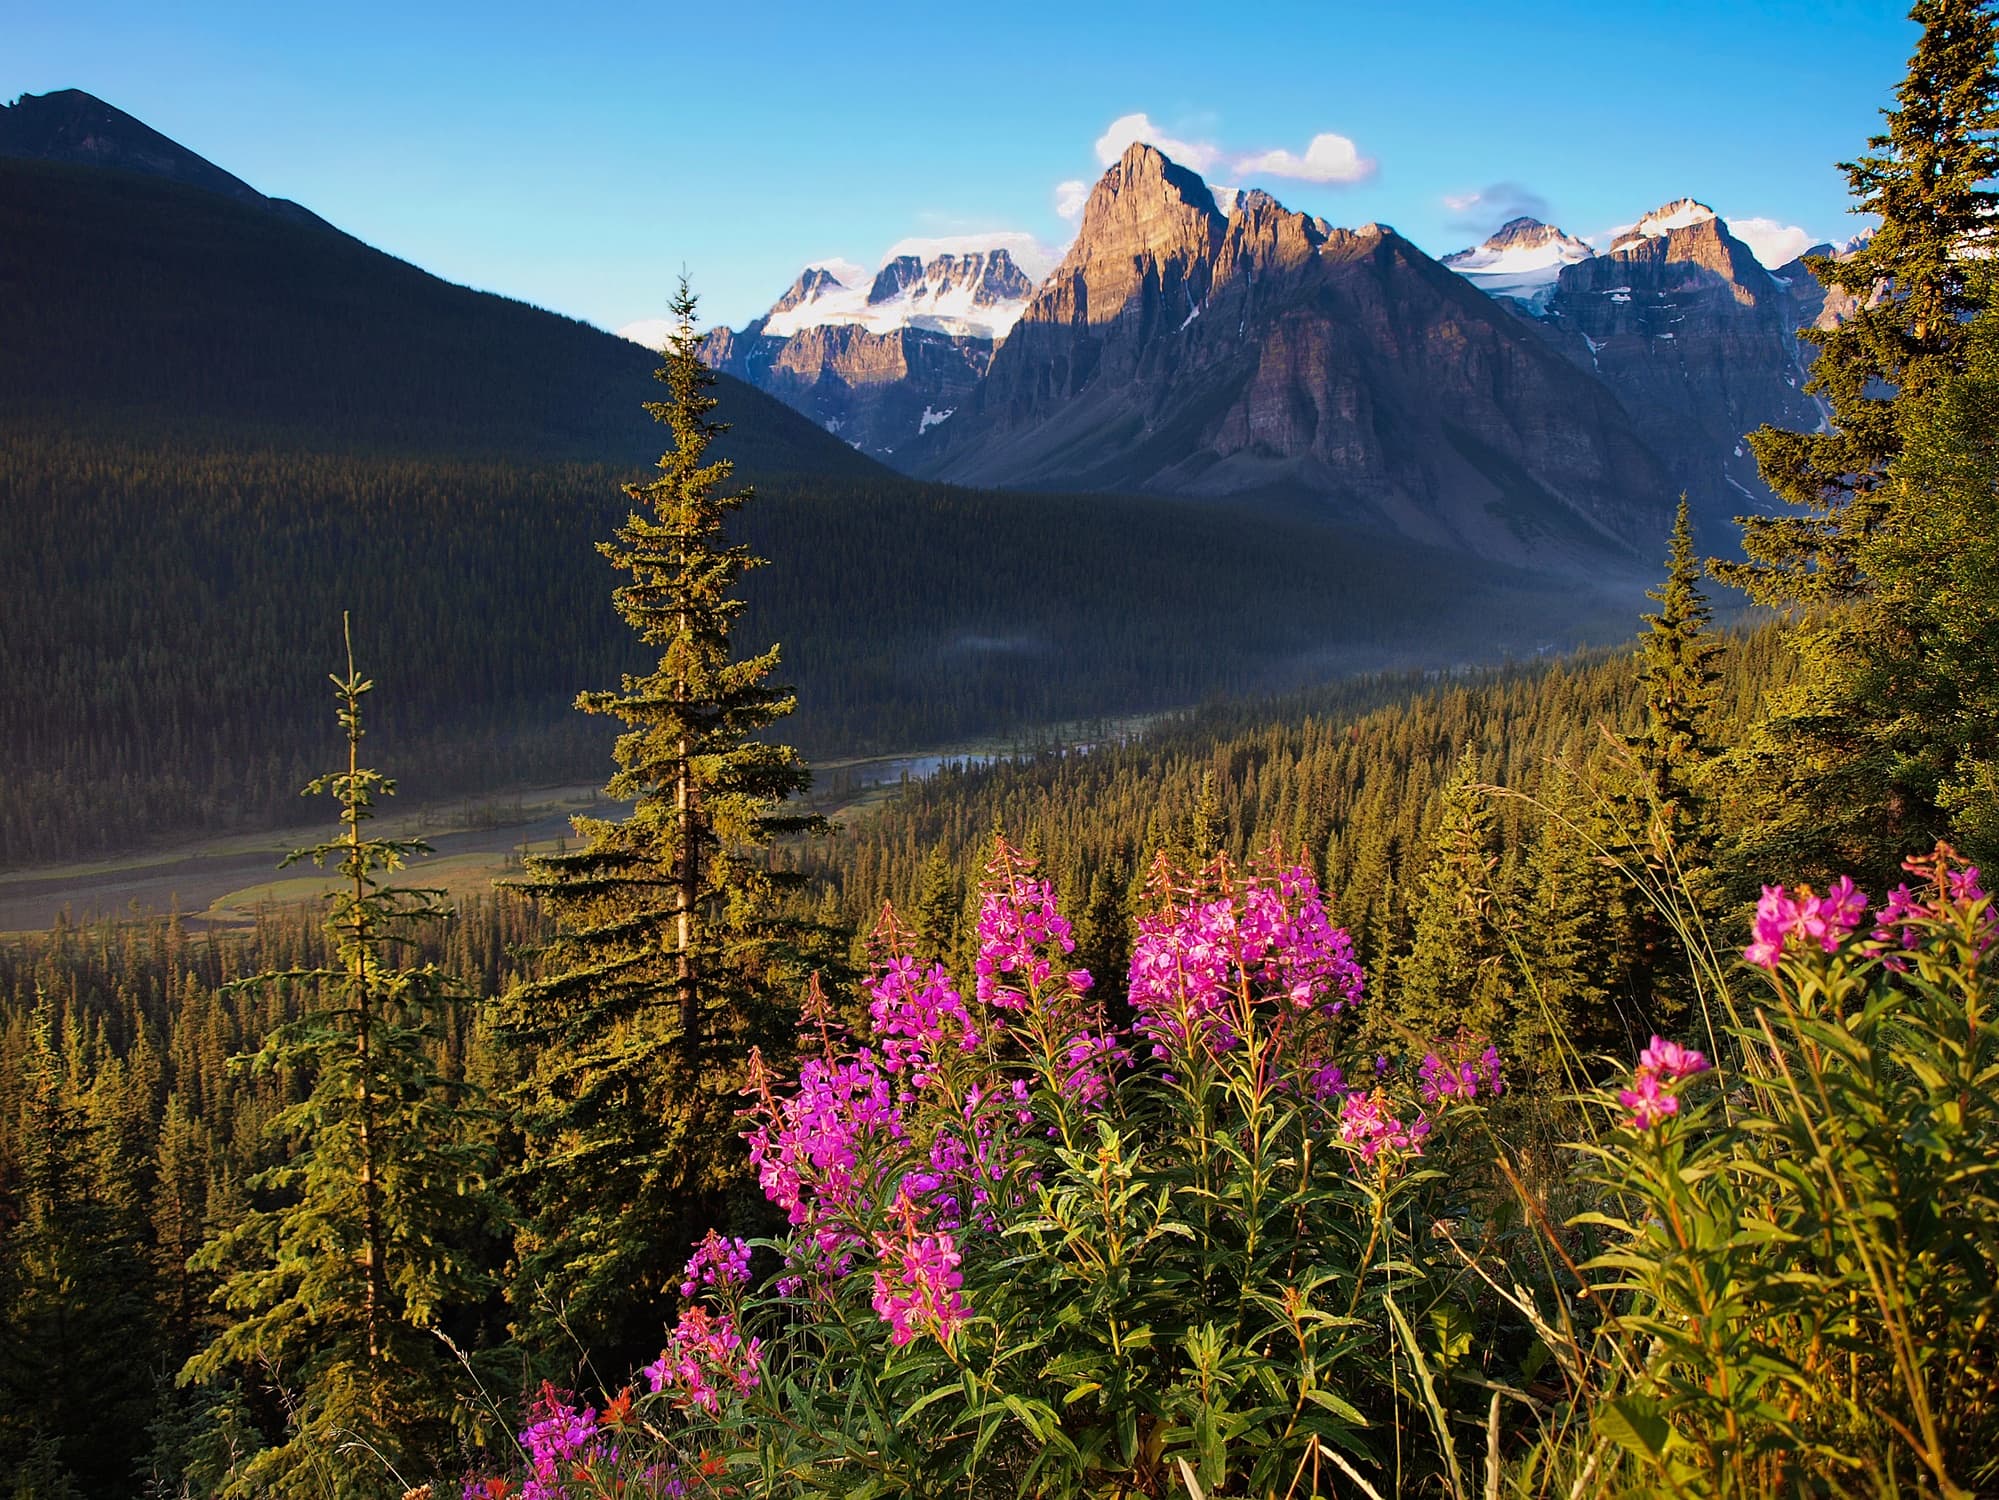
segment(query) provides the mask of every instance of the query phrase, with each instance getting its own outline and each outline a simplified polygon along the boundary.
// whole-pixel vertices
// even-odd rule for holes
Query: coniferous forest
[[[1683,501],[1623,639],[1503,666],[1409,667],[1534,626],[1543,579],[1494,567],[1456,575],[1446,615],[1422,552],[1375,537],[1147,499],[946,491],[874,470],[814,473],[815,432],[703,363],[696,297],[683,276],[647,407],[657,466],[637,468],[624,427],[581,402],[557,442],[511,446],[531,400],[496,380],[451,442],[422,453],[392,423],[411,395],[350,369],[231,366],[265,344],[227,335],[189,366],[217,425],[191,434],[152,401],[158,354],[40,333],[47,384],[9,377],[0,480],[9,526],[0,862],[70,858],[197,830],[274,824],[305,789],[327,830],[291,858],[332,878],[324,902],[264,908],[246,929],[151,917],[0,937],[0,1485],[23,1497],[1193,1496],[1974,1496],[1999,1491],[1999,1044],[1991,1009],[1999,823],[1999,20],[1987,0],[1916,0],[1920,39],[1880,134],[1844,171],[1876,233],[1809,268],[1853,310],[1808,334],[1824,426],[1747,435],[1783,512],[1745,520],[1740,553],[1704,557]],[[454,902],[426,883],[423,842],[384,832],[408,762],[428,791],[596,773],[608,802],[488,893]],[[942,772],[830,822],[804,803],[818,749],[908,745],[1131,708],[1174,708],[1141,734]],[[273,216],[335,299],[385,273],[333,231]],[[200,259],[205,208],[171,185],[151,189]],[[35,192],[84,182],[30,167],[5,209],[35,227]],[[454,381],[415,341],[410,390]],[[404,266],[417,326],[445,306]],[[603,378],[579,324],[577,380]]]

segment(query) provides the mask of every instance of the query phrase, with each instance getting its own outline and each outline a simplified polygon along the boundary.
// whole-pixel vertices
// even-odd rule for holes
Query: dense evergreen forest
[[[0,497],[12,543],[0,565],[0,629],[12,647],[0,672],[0,733],[12,770],[0,791],[0,866],[115,850],[156,833],[266,826],[297,819],[296,789],[334,746],[318,690],[346,608],[360,641],[385,662],[382,729],[402,747],[403,784],[418,797],[599,777],[607,738],[568,709],[580,687],[612,684],[641,657],[606,602],[595,544],[620,517],[619,470],[323,454],[111,449],[73,440],[0,441]],[[1556,603],[1548,580],[1448,559],[1374,536],[1172,502],[951,491],[885,477],[769,481],[741,528],[749,544],[786,561],[749,579],[742,638],[784,641],[787,675],[802,691],[796,738],[812,755],[915,748],[1026,726],[1192,703],[1217,694],[1264,690],[1347,668],[1537,649]],[[1569,610],[1569,630],[1614,630],[1607,606]],[[1245,612],[1232,599],[1253,587],[1263,605]],[[1213,578],[1213,590],[1182,591],[1186,576]]]

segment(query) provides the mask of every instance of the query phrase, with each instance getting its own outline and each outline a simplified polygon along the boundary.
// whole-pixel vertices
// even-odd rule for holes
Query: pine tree
[[[1485,792],[1477,783],[1475,757],[1466,749],[1440,793],[1439,811],[1415,902],[1411,946],[1395,966],[1397,989],[1394,1018],[1421,1039],[1449,1034],[1461,1025],[1498,1041],[1513,1009],[1497,879],[1499,864],[1491,809]]]
[[[1723,647],[1710,630],[1711,611],[1699,585],[1700,565],[1693,552],[1687,501],[1682,497],[1671,536],[1666,580],[1648,594],[1660,607],[1647,615],[1639,651],[1643,722],[1639,732],[1621,737],[1624,759],[1611,772],[1615,783],[1605,844],[1633,881],[1626,957],[1643,1024],[1663,1024],[1686,1009],[1698,990],[1694,970],[1707,934],[1722,912],[1715,872],[1717,816],[1710,784],[1718,749],[1712,731]]]
[[[660,1301],[696,1239],[748,1182],[734,1116],[749,1047],[779,1048],[790,1033],[783,996],[803,975],[793,949],[805,934],[776,915],[777,898],[799,878],[772,868],[771,841],[823,828],[823,820],[785,807],[810,781],[794,750],[757,737],[792,711],[795,699],[771,680],[779,648],[732,660],[731,627],[743,607],[736,584],[763,560],[724,538],[724,523],[752,494],[726,488],[733,465],[708,453],[727,425],[712,419],[714,375],[700,359],[695,298],[684,280],[671,306],[677,323],[657,375],[669,396],[646,407],[674,439],[650,482],[625,486],[635,509],[601,552],[629,578],[612,592],[619,613],[660,657],[651,674],[625,677],[619,691],[580,694],[578,708],[624,722],[607,795],[634,805],[623,820],[577,819],[582,849],[531,859],[522,885],[561,925],[535,976],[500,1003],[501,1033],[523,1056],[523,1080],[513,1099],[527,1139],[519,1179],[529,1214],[512,1291],[521,1336],[544,1351],[576,1337],[600,1359],[637,1355],[658,1338]]]
[[[1896,854],[1928,848],[1933,836],[1949,838],[1988,869],[1999,863],[1999,311],[1987,311],[1973,331],[1967,372],[1933,393],[1911,416],[1893,478],[1903,522],[1864,555],[1877,589],[1868,606],[1874,622],[1847,698],[1879,719],[1874,735],[1888,751],[1889,790],[1902,832]]]
[[[485,1185],[490,1153],[478,1137],[466,1087],[440,1075],[436,1060],[455,986],[434,964],[411,968],[399,956],[416,925],[448,917],[436,891],[380,882],[427,848],[421,841],[365,836],[377,798],[394,794],[394,782],[359,762],[363,699],[374,685],[354,671],[350,641],[346,676],[333,676],[348,750],[346,769],[311,782],[306,793],[334,795],[342,817],[339,837],[288,857],[335,867],[342,883],[330,896],[326,929],[334,950],[329,966],[266,972],[241,983],[297,1000],[300,1013],[274,1027],[248,1062],[253,1071],[310,1078],[310,1092],[271,1121],[271,1133],[296,1145],[285,1162],[249,1180],[259,1203],[203,1249],[194,1266],[223,1274],[214,1300],[235,1319],[183,1367],[181,1382],[219,1385],[230,1378],[253,1391],[274,1382],[285,1431],[235,1466],[222,1493],[235,1496],[393,1496],[449,1463],[459,1374],[437,1330],[483,1303],[491,1280],[475,1260],[497,1210]]]
[[[1865,589],[1858,549],[1893,520],[1884,480],[1901,443],[1900,406],[1963,368],[1966,319],[1979,305],[1969,268],[1992,246],[1999,195],[1990,184],[1999,171],[1999,67],[1992,0],[1917,0],[1909,15],[1923,30],[1883,133],[1869,139],[1870,154],[1843,165],[1858,211],[1878,217],[1879,228],[1847,258],[1811,256],[1806,265],[1830,293],[1844,294],[1852,308],[1836,326],[1800,333],[1819,350],[1807,388],[1830,407],[1830,430],[1803,432],[1766,427],[1749,436],[1763,480],[1795,510],[1791,515],[1743,518],[1745,562],[1717,565],[1717,575],[1766,604],[1837,602]]]
[[[1646,843],[1669,869],[1702,870],[1711,860],[1712,824],[1703,772],[1716,753],[1711,727],[1720,675],[1715,663],[1724,648],[1710,630],[1711,610],[1698,582],[1702,565],[1694,555],[1687,500],[1682,496],[1672,531],[1666,580],[1648,594],[1660,607],[1642,618],[1646,627],[1639,650],[1644,720],[1642,730],[1623,739],[1635,767],[1648,821]]]
[[[959,920],[965,900],[964,883],[941,844],[935,844],[926,856],[913,915],[913,928],[921,955],[949,963],[955,960],[959,934]]]
[[[1528,851],[1522,883],[1520,1014],[1510,1040],[1522,1069],[1538,1072],[1548,1083],[1573,1082],[1568,1069],[1608,1051],[1622,1055],[1644,1044],[1646,1018],[1623,1008],[1629,941],[1629,906],[1603,853],[1604,828],[1596,806],[1581,793],[1571,768],[1560,762],[1549,770],[1538,798],[1546,816]]]
[[[1822,881],[1846,872],[1882,884],[1897,880],[1901,860],[1948,838],[1980,859],[1999,858],[1999,540],[1999,450],[1999,312],[1986,312],[1972,327],[1968,369],[1911,404],[1888,490],[1899,521],[1861,548],[1871,593],[1847,609],[1793,633],[1804,667],[1743,756],[1743,779],[1759,811],[1733,853],[1745,897],[1758,873],[1782,869]]]

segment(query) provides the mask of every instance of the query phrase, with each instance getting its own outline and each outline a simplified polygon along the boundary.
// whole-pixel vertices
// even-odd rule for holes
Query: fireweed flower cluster
[[[745,1284],[749,1276],[750,1248],[741,1238],[724,1238],[711,1229],[707,1233],[686,1265],[680,1289],[682,1297],[693,1297],[701,1287],[724,1289]]]
[[[893,1075],[909,1071],[909,1083],[918,1088],[929,1081],[930,1067],[938,1049],[954,1039],[961,1052],[976,1051],[981,1038],[947,970],[935,962],[924,969],[913,956],[899,955],[888,958],[867,984],[873,1035],[882,1041],[883,1070]]]
[[[1629,1123],[1633,1129],[1650,1130],[1679,1112],[1680,1099],[1676,1091],[1679,1084],[1710,1069],[1711,1064],[1703,1053],[1654,1035],[1650,1044],[1640,1055],[1632,1086],[1618,1092],[1618,1102],[1632,1114]]]
[[[1075,947],[1071,925],[1057,910],[1051,882],[1032,878],[1030,863],[1002,840],[988,869],[988,885],[981,899],[977,931],[976,996],[980,1002],[1003,1010],[1023,1011],[1056,975],[1056,956],[1073,954]],[[1065,975],[1075,991],[1087,990],[1093,982],[1087,971],[1073,970]]]
[[[1338,1115],[1337,1135],[1341,1141],[1356,1148],[1362,1160],[1373,1165],[1385,1156],[1391,1159],[1422,1154],[1423,1142],[1432,1131],[1432,1122],[1421,1113],[1412,1121],[1404,1121],[1391,1112],[1391,1105],[1384,1091],[1377,1089],[1371,1091],[1355,1090],[1344,1095]]]
[[[1112,1033],[1081,1031],[1071,1037],[1064,1046],[1062,1087],[1065,1093],[1085,1108],[1099,1108],[1109,1099],[1116,1068],[1130,1068],[1133,1059]]]
[[[1130,967],[1130,999],[1137,1016],[1136,1032],[1151,1043],[1152,1056],[1162,1059],[1195,1044],[1212,1053],[1231,1050],[1242,1042],[1237,1030],[1252,1005],[1274,1001],[1299,1012],[1335,1015],[1361,998],[1364,981],[1346,932],[1332,927],[1316,880],[1303,867],[1250,870],[1217,896],[1176,901],[1160,912],[1140,919]]]
[[[618,1450],[603,1440],[595,1408],[573,1406],[570,1396],[545,1381],[528,1412],[528,1424],[519,1435],[519,1442],[528,1459],[530,1474],[522,1486],[522,1500],[562,1500],[564,1485],[597,1464],[616,1464]],[[469,1482],[466,1495],[484,1494]]]
[[[1498,1048],[1461,1035],[1445,1048],[1428,1052],[1418,1067],[1420,1097],[1427,1109],[1455,1100],[1470,1102],[1478,1098],[1481,1090],[1495,1099],[1504,1092],[1503,1071]]]
[[[905,1198],[898,1205],[896,1233],[877,1236],[872,1305],[878,1316],[889,1325],[892,1344],[903,1348],[921,1333],[929,1333],[948,1346],[955,1331],[965,1323],[970,1312],[960,1292],[964,1280],[959,1268],[962,1259],[952,1234],[921,1232],[919,1209]]]
[[[1872,913],[1873,926],[1858,947],[1863,956],[1880,957],[1892,968],[1905,967],[1901,955],[1921,945],[1926,926],[1961,916],[1973,917],[1978,951],[1986,951],[1999,941],[1999,909],[1991,906],[1977,866],[1964,864],[1947,844],[1940,844],[1933,855],[1905,860],[1902,868],[1925,879],[1922,888],[1903,883],[1888,891],[1884,904]],[[1743,953],[1749,963],[1774,971],[1785,953],[1807,951],[1814,944],[1827,955],[1837,952],[1866,921],[1869,898],[1844,875],[1821,897],[1802,885],[1793,891],[1781,886],[1764,887],[1753,925],[1753,940]]]
[[[1363,995],[1363,974],[1309,871],[1269,860],[1242,873],[1219,861],[1182,888],[1162,865],[1159,906],[1141,924],[1130,971],[1134,1024],[1120,1029],[1090,997],[1092,976],[1071,967],[1075,938],[1031,862],[1001,843],[980,898],[976,983],[962,988],[945,967],[914,951],[890,912],[877,933],[865,1033],[850,1036],[816,987],[808,989],[803,1059],[794,1077],[781,1082],[752,1054],[744,1134],[763,1191],[790,1223],[772,1290],[788,1307],[751,1293],[751,1247],[712,1232],[695,1247],[679,1286],[688,1301],[657,1360],[644,1369],[642,1404],[724,1432],[774,1398],[760,1374],[767,1352],[751,1334],[836,1319],[880,1350],[936,1342],[955,1359],[976,1360],[984,1351],[966,1348],[1009,1311],[992,1280],[1057,1193],[1072,1186],[1077,1160],[1107,1160],[1075,1145],[1078,1113],[1108,1111],[1101,1136],[1176,1171],[1175,1153],[1218,1147],[1216,1171],[1251,1149],[1248,1112],[1272,1103],[1276,1132],[1253,1147],[1311,1161],[1297,1139],[1320,1142],[1353,1173],[1320,1173],[1307,1212],[1335,1216],[1430,1179],[1399,1167],[1431,1149],[1446,1105],[1486,1099],[1503,1088],[1498,1052],[1464,1035],[1434,1045],[1420,1073],[1353,1051],[1345,1017]],[[522,1440],[543,1478],[531,1500],[550,1500],[578,1475],[626,1437],[622,1418],[575,1409],[551,1396]],[[1213,1123],[1195,1147],[1149,1127],[1154,1116],[1196,1107],[1169,1069],[1181,1069]],[[692,1469],[665,1463],[641,1477],[647,1493],[677,1494],[700,1483]],[[1133,1063],[1143,1048],[1164,1065]]]
[[[694,1408],[712,1416],[720,1410],[722,1392],[745,1394],[759,1384],[760,1339],[743,1340],[728,1313],[715,1314],[697,1305],[684,1308],[659,1358],[642,1371],[653,1394],[667,1393],[676,1405]]]
[[[1825,953],[1832,953],[1866,915],[1867,899],[1848,877],[1842,876],[1821,896],[1814,895],[1808,886],[1799,886],[1794,894],[1782,886],[1764,886],[1753,924],[1753,941],[1744,952],[1748,962],[1773,970],[1788,943],[1817,943]]]
[[[957,1119],[939,1126],[930,1143],[927,1162],[902,1176],[901,1194],[930,1208],[936,1227],[957,1231],[969,1222],[989,1232],[999,1231],[998,1210],[1022,1202],[1017,1183],[1011,1190],[1005,1185],[1020,1176],[1027,1162],[1023,1136],[1035,1117],[1028,1105],[1030,1091],[1026,1079],[1015,1079],[1002,1087],[987,1088],[975,1083],[967,1090]]]
[[[793,1226],[808,1227],[828,1213],[842,1213],[867,1195],[862,1149],[870,1142],[903,1140],[903,1118],[888,1078],[870,1049],[863,1048],[846,1061],[811,1058],[802,1067],[792,1096],[782,1099],[768,1095],[749,1112],[759,1121],[747,1135],[751,1159],[767,1199],[785,1210]]]

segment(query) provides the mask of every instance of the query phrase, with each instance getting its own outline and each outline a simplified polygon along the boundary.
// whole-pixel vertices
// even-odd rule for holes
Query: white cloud
[[[1058,216],[1067,221],[1073,222],[1079,219],[1086,205],[1090,191],[1090,184],[1078,179],[1071,179],[1057,184],[1054,190],[1055,208]]]
[[[1745,244],[1766,268],[1776,268],[1794,259],[1818,241],[1802,227],[1782,224],[1767,217],[1726,218],[1725,223],[1731,233]]]
[[[1223,154],[1220,148],[1210,143],[1180,140],[1163,133],[1144,112],[1123,115],[1112,122],[1094,144],[1098,162],[1107,167],[1116,162],[1133,143],[1142,142],[1154,146],[1177,163],[1203,175],[1219,164]]]
[[[1314,136],[1301,157],[1286,150],[1273,150],[1241,159],[1236,163],[1235,172],[1242,176],[1258,175],[1284,177],[1315,183],[1355,183],[1371,178],[1377,167],[1375,160],[1362,156],[1351,138],[1326,131]]]

